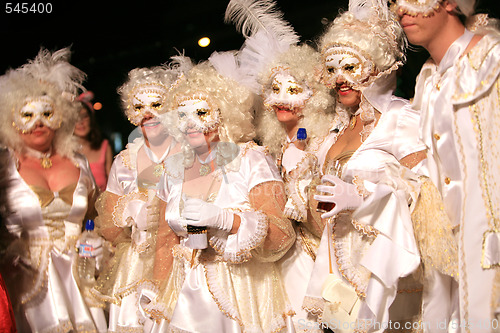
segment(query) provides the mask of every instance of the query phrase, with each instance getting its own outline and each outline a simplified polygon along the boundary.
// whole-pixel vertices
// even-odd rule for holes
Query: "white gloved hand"
[[[363,198],[359,195],[355,185],[348,183],[333,175],[325,175],[321,178],[323,183],[329,182],[334,185],[318,185],[316,188],[318,192],[323,192],[330,195],[314,195],[315,200],[322,202],[334,203],[335,205],[333,209],[321,215],[322,218],[328,218],[333,216],[344,210],[355,209],[359,207],[363,202]]]
[[[229,232],[231,231],[234,219],[234,215],[230,212],[215,205],[196,198],[188,198],[185,202],[183,211],[181,216],[186,219],[189,225],[201,227],[205,226],[215,228]]]

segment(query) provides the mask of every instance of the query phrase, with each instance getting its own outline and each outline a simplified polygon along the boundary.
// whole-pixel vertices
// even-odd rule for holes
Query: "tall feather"
[[[225,23],[232,23],[236,26],[237,30],[241,32],[245,38],[247,38],[262,30],[266,31],[268,34],[281,41],[286,42],[291,45],[299,42],[299,37],[296,33],[291,25],[283,19],[283,13],[278,10],[273,0],[231,0],[226,8],[225,17]]]
[[[71,52],[69,48],[64,48],[52,53],[45,49],[41,49],[35,59],[30,61],[19,69],[22,73],[27,74],[37,79],[51,83],[58,87],[62,91],[76,95],[80,89],[81,90],[86,91],[82,84],[86,77],[86,74],[69,63]]]
[[[225,13],[225,22],[228,23],[232,22],[240,32],[244,35],[246,39],[245,43],[237,55],[240,72],[243,73],[240,82],[256,93],[261,93],[261,88],[258,82],[258,74],[281,54],[287,51],[290,46],[298,43],[300,39],[290,24],[283,19],[283,15],[276,7],[274,0],[230,0]]]

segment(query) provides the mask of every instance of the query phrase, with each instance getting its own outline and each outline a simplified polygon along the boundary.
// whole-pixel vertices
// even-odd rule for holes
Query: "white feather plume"
[[[281,54],[287,51],[291,45],[295,45],[299,42],[300,38],[289,23],[283,19],[283,15],[276,7],[274,0],[231,0],[226,8],[225,19],[226,23],[232,22],[240,32],[244,35],[246,39],[245,43],[238,53],[238,62],[242,76],[240,82],[256,93],[261,93],[261,89],[257,79],[260,72]]]
[[[170,57],[171,61],[169,64],[170,67],[176,70],[179,74],[183,73],[187,73],[194,65],[191,59],[187,55],[186,57],[183,53],[181,54]]]
[[[19,71],[32,77],[39,80],[48,82],[56,86],[63,92],[67,92],[74,95],[78,94],[79,90],[86,91],[82,84],[86,77],[86,74],[69,63],[71,52],[69,48],[64,48],[52,53],[46,49],[41,49],[35,59],[30,61],[19,69]]]
[[[361,21],[367,21],[373,19],[379,19],[388,20],[391,14],[387,3],[382,0],[349,0],[348,11],[353,14],[355,18]]]
[[[245,38],[253,35],[260,30],[264,30],[269,34],[282,41],[286,41],[290,44],[298,43],[299,37],[289,23],[283,19],[283,13],[278,10],[273,0],[231,0],[226,8],[225,17],[225,22],[230,23],[232,22]]]
[[[242,78],[241,72],[239,70],[236,58],[234,52],[228,51],[224,52],[220,52],[214,51],[208,59],[210,63],[217,71],[220,74],[237,82],[240,82]]]

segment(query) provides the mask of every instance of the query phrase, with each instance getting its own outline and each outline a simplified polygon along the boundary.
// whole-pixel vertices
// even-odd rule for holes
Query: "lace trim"
[[[97,333],[97,331],[93,322],[86,322],[84,323],[79,323],[76,325],[76,329],[75,331],[79,333]]]
[[[285,207],[283,213],[285,217],[291,220],[302,222],[305,221],[305,220],[304,216],[300,213],[296,207],[295,208],[289,207]],[[295,205],[292,200],[292,203],[295,207]]]
[[[244,218],[244,215],[250,213],[254,213],[258,216],[256,217],[257,225],[253,235],[245,235],[245,238],[238,242],[238,251],[227,251],[226,249],[227,239],[222,238],[219,236],[215,235],[210,238],[210,244],[222,258],[222,260],[231,263],[242,263],[251,259],[252,257],[251,251],[260,246],[264,241],[267,236],[269,221],[266,215],[260,211],[251,211],[238,214],[243,222]]]
[[[305,198],[306,188],[310,185],[304,186],[303,192],[301,189],[301,180],[310,180],[315,173],[317,173],[317,158],[311,154],[306,154],[297,165],[295,168],[288,173],[284,175],[285,188],[287,192],[288,199],[295,208],[294,212],[289,206],[285,210],[285,216],[298,221],[306,221],[308,206],[308,201],[306,196]]]
[[[130,170],[134,170],[135,169],[133,165],[130,162],[130,158],[128,150],[124,149],[126,150],[121,151],[118,155],[119,156],[122,158],[122,164]]]
[[[355,177],[354,175],[352,182],[356,187],[356,189],[359,195],[364,198],[367,198],[372,193],[367,190],[366,189],[364,185],[364,179],[363,179],[356,175]]]
[[[94,288],[93,288],[91,289],[90,290],[90,294],[97,299],[104,302],[113,304],[120,305],[121,302],[117,297],[113,296],[108,296],[103,294]]]
[[[64,320],[66,321],[61,321],[58,325],[48,328],[45,329],[40,331],[42,333],[65,333],[71,331],[73,328],[73,326],[70,320]],[[94,330],[91,332],[95,332],[95,328]]]
[[[245,156],[248,151],[250,149],[258,151],[264,153],[266,156],[271,154],[267,146],[261,146],[254,142],[255,141],[250,141],[239,145],[241,146],[240,147],[241,151],[241,156]]]
[[[138,306],[141,307],[142,311],[150,317],[153,320],[157,322],[164,320],[170,324],[171,318],[168,314],[167,307],[163,304],[158,302],[160,290],[157,284],[151,280],[147,280],[137,287],[137,295],[141,295],[143,290],[147,290],[153,293],[154,297],[149,304],[143,306],[139,304],[140,300],[138,298]]]
[[[310,313],[315,316],[321,316],[324,310],[325,305],[326,301],[322,298],[317,298],[309,296],[305,296],[303,301],[302,308],[309,313]]]
[[[351,252],[352,248],[349,239],[345,239],[345,237],[336,237],[336,227],[338,226],[337,221],[335,221],[333,226],[332,239],[333,251],[335,256],[338,269],[342,276],[355,288],[356,292],[360,298],[366,298],[367,281],[363,281],[359,268],[355,266],[352,262]],[[339,215],[336,220],[339,218],[346,215]],[[355,234],[355,236],[360,236],[359,234]],[[351,219],[350,216],[345,218]],[[355,249],[359,251],[363,249]]]
[[[118,325],[117,326],[117,330],[115,331],[111,331],[111,330],[108,332],[125,333],[142,333],[144,332],[144,328],[142,327],[126,327]]]
[[[312,259],[314,261],[316,260],[316,256],[319,245],[318,243],[310,239],[311,235],[308,235],[302,226],[298,225],[297,226],[298,235],[297,240],[298,241],[302,248]]]
[[[28,291],[21,295],[21,304],[28,306],[34,306],[40,303],[47,291],[48,279],[49,258],[52,247],[50,239],[45,237],[30,238],[29,241],[29,251],[31,255],[34,252],[32,247],[40,247],[40,252],[38,256],[38,261],[33,266],[32,262],[34,258],[30,257],[30,267],[33,267],[37,273],[35,279],[33,287]]]
[[[239,311],[225,295],[225,293],[217,283],[212,283],[213,281],[217,281],[217,266],[209,264],[207,265],[203,265],[205,273],[208,289],[219,309],[224,315],[238,323],[242,328],[244,332],[262,332],[262,328],[258,325],[245,326],[239,315]],[[279,332],[287,326],[285,318],[288,316],[292,316],[296,314],[290,307],[284,312],[273,316],[270,325],[270,333]]]
[[[133,192],[119,197],[113,209],[112,215],[113,223],[116,226],[120,228],[133,226],[133,220],[130,216],[125,218],[123,215],[128,203],[133,200],[140,200],[146,202],[148,201],[148,195],[142,192]]]
[[[225,297],[225,293],[220,287],[217,283],[211,283],[218,280],[217,271],[217,264],[203,264],[208,289],[214,301],[217,305],[220,311],[225,315],[231,319],[235,320],[243,328],[243,323],[239,315],[238,311],[227,297]]]
[[[367,225],[360,223],[356,220],[352,219],[352,224],[355,230],[366,236],[371,237],[377,237],[379,233],[379,231],[372,226],[371,225]]]

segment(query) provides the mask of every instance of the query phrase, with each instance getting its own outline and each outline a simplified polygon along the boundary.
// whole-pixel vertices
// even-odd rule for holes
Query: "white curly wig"
[[[179,81],[172,91],[174,96],[171,107],[173,109],[177,108],[176,102],[186,97],[205,96],[209,102],[220,110],[221,118],[221,123],[218,128],[218,133],[221,141],[237,143],[246,142],[252,140],[255,135],[255,130],[252,123],[253,117],[253,95],[249,90],[230,78],[222,75],[214,68],[210,62],[206,61],[195,66],[184,76]]]
[[[396,14],[389,10],[386,4],[380,3],[377,6],[377,1],[373,0],[371,4],[365,3],[357,3],[349,5],[349,10],[341,14],[333,21],[319,40],[319,49],[324,59],[329,48],[337,46],[346,46],[356,49],[368,59],[372,61],[376,67],[376,72],[380,74],[387,74],[402,65],[406,58],[404,53],[407,43],[403,30],[399,23]],[[322,75],[327,73],[326,67],[323,64]],[[368,85],[376,78],[372,78],[365,84]]]
[[[207,101],[211,106],[219,110],[221,121],[217,129],[219,137],[221,142],[242,143],[252,140],[255,136],[255,129],[253,123],[253,109],[254,95],[250,90],[231,78],[229,72],[233,72],[233,77],[237,70],[234,66],[234,57],[229,54],[225,54],[222,58],[231,58],[232,66],[218,64],[216,60],[211,57],[210,61],[205,61],[195,66],[184,75],[179,80],[172,90],[173,97],[169,108],[173,110],[177,109],[178,103],[188,98],[197,98],[201,97]],[[185,165],[191,165],[194,160],[194,153],[186,143],[183,147],[185,158]]]
[[[178,57],[173,57],[179,60],[169,64],[147,68],[135,68],[129,72],[127,81],[121,86],[117,90],[120,96],[123,111],[130,122],[136,126],[140,124],[134,122],[131,118],[131,116],[134,112],[134,106],[132,102],[133,98],[133,94],[136,89],[147,86],[159,86],[164,88],[166,93],[165,100],[166,102],[170,97],[170,90],[175,83],[182,71],[187,71],[192,65],[189,58],[180,56]],[[164,103],[159,111],[158,109],[158,114],[164,114],[168,111],[167,106],[168,103]]]
[[[24,153],[25,146],[18,130],[13,125],[14,112],[19,112],[27,98],[46,96],[51,98],[54,102],[54,113],[60,113],[62,119],[61,126],[56,130],[52,146],[55,151],[62,156],[72,158],[78,146],[77,140],[73,135],[74,128],[81,106],[76,97],[79,91],[84,89],[81,85],[86,75],[68,62],[71,53],[69,48],[64,48],[52,53],[45,49],[41,49],[36,58],[19,68],[7,71],[0,79],[0,112],[3,116],[0,125],[1,136],[0,142],[4,145],[19,153]]]
[[[299,121],[299,127],[306,128],[309,138],[326,136],[333,122],[335,103],[334,97],[330,93],[328,88],[319,82],[318,73],[321,62],[320,54],[310,46],[304,44],[299,46],[293,45],[285,52],[267,66],[259,75],[259,82],[262,87],[262,92],[270,90],[275,72],[276,68],[282,68],[290,75],[294,77],[299,83],[307,86],[313,91],[313,95],[309,98],[301,112],[302,117]],[[286,139],[286,135],[285,126],[279,122],[274,111],[264,106],[257,110],[256,119],[257,137],[270,151],[275,157],[280,154],[282,145]]]

